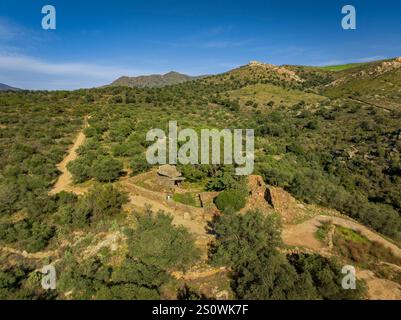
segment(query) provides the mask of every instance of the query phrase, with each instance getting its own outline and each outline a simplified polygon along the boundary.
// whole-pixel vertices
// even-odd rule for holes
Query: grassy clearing
[[[346,240],[351,241],[358,243],[365,244],[369,244],[370,242],[366,237],[355,231],[351,229],[342,227],[341,226],[337,226],[336,229],[337,234],[342,237]]]
[[[324,70],[331,71],[341,71],[349,69],[363,65],[365,63],[349,63],[351,64],[335,65],[330,66],[318,67]]]
[[[187,193],[177,193],[173,195],[173,200],[180,203],[190,206],[197,207],[201,207],[200,202],[198,196],[194,193],[189,192]]]
[[[336,230],[333,239],[333,243],[338,254],[343,257],[361,267],[376,271],[380,270],[379,265],[382,262],[399,265],[401,264],[401,259],[394,255],[392,251],[378,243],[369,241],[367,238],[355,231],[344,227],[336,226]]]
[[[324,222],[317,230],[315,233],[315,237],[319,240],[324,243],[326,243],[329,231],[331,227],[331,222]]]
[[[324,100],[326,98],[319,95],[311,93],[306,93],[299,90],[289,89],[269,84],[258,84],[247,86],[238,90],[231,91],[229,94],[232,99],[239,99],[240,105],[246,105],[248,101],[256,102],[260,106],[273,108],[281,106],[290,107],[303,101],[308,105],[315,104]]]

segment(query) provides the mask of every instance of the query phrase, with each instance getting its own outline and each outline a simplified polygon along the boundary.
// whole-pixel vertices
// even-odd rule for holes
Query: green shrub
[[[132,171],[131,175],[136,175],[147,171],[151,169],[152,166],[150,165],[143,154],[141,154],[132,158],[131,162],[130,163],[130,167],[132,170]]]
[[[96,179],[101,182],[111,182],[115,180],[119,177],[122,170],[123,166],[122,162],[110,156],[99,156],[93,163],[91,169],[91,175]]]
[[[103,221],[120,213],[123,205],[128,201],[127,196],[114,187],[111,185],[96,186],[86,194],[82,196],[77,200],[63,204],[60,207],[57,214],[58,220],[61,225],[73,227],[83,227],[94,222]]]
[[[81,183],[86,181],[90,179],[91,177],[90,168],[91,162],[84,158],[84,157],[80,157],[68,163],[67,166],[68,171],[72,174],[73,178],[74,183]]]
[[[145,214],[135,214],[138,224],[138,228],[126,231],[129,238],[129,253],[134,259],[138,259],[147,265],[156,266],[163,269],[185,269],[192,265],[199,257],[199,250],[195,246],[193,237],[183,226],[177,227],[172,225],[172,218],[161,211],[155,214],[149,211]]]
[[[236,212],[240,210],[245,206],[246,202],[246,195],[244,191],[243,190],[233,189],[228,189],[230,190],[225,190],[220,193],[215,199],[215,203],[218,209],[224,212]]]

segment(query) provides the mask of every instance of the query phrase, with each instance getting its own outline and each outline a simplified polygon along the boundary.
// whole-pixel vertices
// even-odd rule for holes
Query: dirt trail
[[[337,217],[319,215],[305,222],[295,225],[285,225],[283,229],[283,241],[289,245],[306,247],[314,250],[321,251],[325,247],[320,241],[315,238],[315,233],[320,225],[324,222],[331,222],[336,225],[354,230],[358,232],[373,242],[376,242],[389,249],[397,256],[401,257],[401,249],[393,243],[362,225],[349,219]]]
[[[330,257],[332,253],[332,239],[328,241],[330,243],[325,246],[322,242],[315,238],[315,232],[322,223],[331,221],[333,225],[329,232],[329,238],[332,238],[336,226],[346,227],[359,232],[371,241],[374,241],[392,250],[395,255],[401,256],[401,249],[389,241],[372,231],[356,222],[345,218],[329,216],[317,216],[307,221],[296,225],[284,225],[282,236],[284,243],[302,248],[301,251],[318,253],[324,256]],[[367,289],[367,298],[371,300],[401,300],[401,285],[393,281],[377,277],[371,270],[357,270],[357,277],[366,281]],[[394,265],[395,269],[399,267]]]
[[[188,281],[196,280],[200,278],[204,278],[213,276],[220,273],[225,273],[229,270],[228,269],[223,267],[221,268],[215,268],[209,267],[208,269],[199,271],[199,270],[194,271],[188,270],[190,271],[184,272],[178,271],[172,272],[172,276],[176,278],[177,279],[182,279]]]
[[[80,146],[84,144],[86,138],[82,129],[78,135],[73,145],[69,150],[67,156],[63,160],[63,161],[58,164],[57,167],[62,173],[59,177],[53,188],[50,192],[50,194],[56,194],[62,191],[73,191],[71,187],[73,182],[71,173],[68,171],[67,167],[68,163],[76,159],[78,155],[76,151]],[[84,123],[84,128],[88,128],[88,118],[89,117],[85,116]],[[75,193],[82,193],[78,190],[74,189]]]
[[[56,257],[58,256],[58,252],[57,250],[51,251],[41,251],[33,253],[28,253],[27,251],[23,251],[19,250],[9,247],[2,246],[1,248],[0,246],[0,250],[4,251],[8,253],[17,255],[22,256],[25,258],[32,259],[42,259],[52,257]]]
[[[367,295],[369,300],[401,300],[401,285],[392,281],[376,277],[372,271],[366,270],[357,271],[357,277],[366,281],[367,287]]]

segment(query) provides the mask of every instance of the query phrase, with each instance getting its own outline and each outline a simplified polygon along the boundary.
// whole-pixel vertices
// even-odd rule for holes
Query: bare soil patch
[[[80,146],[84,144],[86,137],[82,130],[80,131],[73,145],[69,150],[67,156],[63,160],[63,161],[58,164],[57,167],[62,174],[59,177],[53,188],[50,193],[52,194],[56,194],[62,191],[67,191],[72,192],[77,191],[78,194],[85,192],[85,190],[81,190],[72,188],[73,181],[71,173],[68,171],[67,167],[68,163],[76,159],[78,155],[76,151]],[[87,117],[85,117],[84,123],[84,128],[88,127]]]

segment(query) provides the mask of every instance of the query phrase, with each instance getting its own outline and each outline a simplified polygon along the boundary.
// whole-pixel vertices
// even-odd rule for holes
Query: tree
[[[228,266],[232,271],[232,288],[238,299],[276,300],[291,299],[357,299],[363,297],[364,287],[362,283],[357,284],[358,290],[343,290],[341,286],[342,273],[340,267],[333,261],[318,255],[292,255],[288,258],[279,251],[281,244],[281,231],[279,218],[273,214],[263,215],[259,212],[248,212],[244,214],[227,214],[215,218],[211,225],[211,230],[216,236],[216,242],[210,247],[209,256],[213,264]]]
[[[92,223],[106,219],[115,216],[121,212],[122,206],[128,201],[128,197],[110,184],[102,186],[96,186],[85,195],[76,200],[61,205],[58,211],[57,216],[60,224],[71,227],[83,227]]]
[[[359,299],[364,296],[366,289],[365,285],[363,281],[357,280],[355,290],[344,290],[341,285],[341,282],[344,276],[341,272],[341,267],[335,260],[329,259],[316,254],[293,254],[288,257],[289,263],[293,266],[298,274],[311,280],[315,289],[318,299],[329,299],[333,300],[354,299]]]
[[[164,269],[185,269],[196,261],[199,257],[199,250],[195,247],[193,236],[183,227],[177,227],[172,225],[172,218],[163,212],[153,213],[149,210],[145,215],[135,214],[136,219],[138,223],[138,228],[126,231],[129,238],[129,250],[130,256],[141,261],[147,265],[152,265]]]
[[[130,163],[130,166],[132,170],[132,173],[131,173],[133,176],[147,171],[151,168],[151,166],[146,159],[146,157],[142,154],[136,155],[138,156],[133,157]]]
[[[99,181],[102,182],[112,182],[118,178],[123,168],[122,162],[110,156],[100,156],[93,162],[91,170],[91,175]]]
[[[303,291],[304,288],[297,288],[297,274],[292,266],[288,262],[284,256],[275,251],[266,251],[261,253],[255,258],[235,267],[236,276],[232,285],[238,299],[253,300],[286,300],[292,298],[298,298],[295,293],[299,290]]]
[[[209,254],[214,263],[220,265],[226,265],[233,267],[240,265],[246,261],[254,260],[260,252],[275,250],[281,243],[281,221],[277,215],[265,215],[258,211],[249,211],[245,214],[233,213],[225,214],[220,216],[216,216],[210,225],[210,230],[216,237],[215,243],[211,246]]]
[[[215,203],[218,209],[226,213],[229,212],[234,212],[238,211],[244,207],[246,203],[246,199],[244,190],[232,189],[228,189],[230,190],[225,190],[218,195],[215,200]]]
[[[136,228],[125,230],[129,250],[127,256],[120,262],[110,264],[108,259],[104,257],[94,257],[83,261],[79,261],[71,255],[66,255],[63,269],[60,273],[61,277],[58,282],[58,288],[61,292],[72,291],[73,299],[160,299],[161,288],[172,279],[168,271],[188,268],[199,258],[199,251],[195,246],[193,238],[184,227],[176,227],[172,225],[172,218],[161,212],[155,214],[148,210],[144,215],[135,213],[137,224]]]
[[[80,157],[68,163],[67,166],[68,171],[72,174],[74,182],[77,183],[81,183],[89,179],[90,179],[91,174],[90,173],[90,162],[86,159],[84,157]]]

